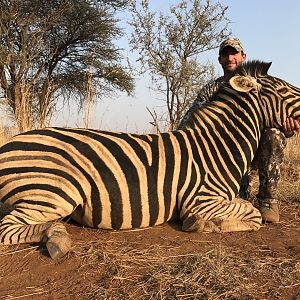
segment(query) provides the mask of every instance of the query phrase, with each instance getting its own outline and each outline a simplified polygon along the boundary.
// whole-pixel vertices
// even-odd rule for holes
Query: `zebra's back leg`
[[[71,240],[63,224],[56,222],[49,222],[49,213],[44,215],[46,217],[44,220],[32,218],[32,210],[20,209],[15,209],[3,218],[0,224],[0,242],[7,245],[23,243],[45,243],[48,251],[52,259],[57,259],[62,257],[71,249]],[[53,215],[50,219],[53,220]]]
[[[214,232],[223,232],[246,231],[251,231],[258,230],[261,226],[262,220],[260,212],[248,201],[237,198],[233,201],[223,200],[216,200],[204,204],[206,205],[199,205],[199,209],[194,213],[189,213],[186,218],[183,219],[183,224],[182,229],[185,231]]]

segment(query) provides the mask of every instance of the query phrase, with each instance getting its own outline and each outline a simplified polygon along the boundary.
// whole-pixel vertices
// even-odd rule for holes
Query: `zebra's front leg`
[[[68,253],[71,247],[71,240],[65,226],[61,223],[52,223],[52,224],[45,232],[44,238],[46,239],[46,246],[49,253],[52,259],[58,259],[62,257]]]
[[[29,220],[28,217],[25,222],[24,213],[22,217],[17,211],[13,211],[4,217],[0,224],[0,242],[4,244],[9,245],[23,243],[45,243],[48,251],[52,259],[57,259],[62,257],[70,250],[71,246],[71,240],[68,234],[64,225],[60,223],[56,222],[45,222]]]
[[[195,231],[208,233],[211,232],[223,232],[246,231],[251,231],[258,230],[261,226],[262,220],[260,212],[248,201],[237,198],[233,201],[223,200],[200,201],[191,209],[189,213],[184,215],[182,229],[185,231]]]

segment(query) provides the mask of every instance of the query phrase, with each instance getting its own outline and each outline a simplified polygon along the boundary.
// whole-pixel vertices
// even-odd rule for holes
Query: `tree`
[[[132,76],[121,64],[121,52],[112,41],[121,36],[122,32],[117,25],[117,21],[114,17],[115,10],[125,8],[128,1],[120,0],[71,0],[0,0],[0,37],[1,41],[0,56],[0,74],[1,104],[5,105],[17,123],[20,132],[36,127],[44,127],[51,118],[59,99],[75,99],[81,105],[86,93],[87,79],[92,81],[94,94],[98,96],[108,95],[117,90],[126,91],[129,95],[133,90],[134,86]]]
[[[139,6],[136,1],[131,1],[131,7],[133,15],[131,25],[133,29],[132,36],[130,43],[132,50],[138,51],[138,60],[141,64],[140,74],[149,72],[153,83],[154,89],[164,94],[167,108],[167,118],[159,119],[158,115],[156,111],[150,111],[155,126],[158,131],[161,124],[160,120],[164,122],[164,129],[172,130],[177,128],[184,113],[196,96],[197,92],[204,84],[214,76],[214,69],[212,64],[200,59],[200,55],[209,50],[216,48],[223,39],[229,35],[228,26],[229,22],[225,16],[227,7],[223,7],[220,3],[212,4],[210,0],[205,1],[195,0],[190,1],[182,0],[176,5],[170,7],[170,11],[167,15],[162,13],[158,14],[150,11],[148,0],[142,0]]]

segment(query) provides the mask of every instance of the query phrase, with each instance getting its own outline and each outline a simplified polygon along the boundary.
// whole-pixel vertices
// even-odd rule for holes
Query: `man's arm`
[[[181,121],[178,128],[180,129],[184,129],[190,119],[190,115],[192,114],[195,109],[197,109],[205,103],[210,101],[211,96],[215,93],[222,83],[223,83],[222,77],[207,84],[198,92],[197,97],[194,101],[191,106],[186,112]]]

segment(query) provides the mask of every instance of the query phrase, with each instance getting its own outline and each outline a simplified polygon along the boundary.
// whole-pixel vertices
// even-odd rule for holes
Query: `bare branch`
[[[157,13],[150,11],[149,0],[142,0],[139,6],[136,1],[131,1],[131,7],[133,15],[133,19],[130,23],[133,29],[130,43],[132,50],[138,52],[138,61],[141,65],[140,74],[149,73],[153,83],[154,89],[164,95],[168,114],[169,129],[173,130],[177,128],[182,117],[187,108],[196,97],[197,91],[214,76],[214,69],[211,63],[203,63],[203,53],[217,47],[222,40],[229,35],[228,28],[229,22],[225,16],[227,8],[223,6],[218,2],[213,5],[211,1],[191,0],[182,0],[177,4],[170,7],[169,14]]]

